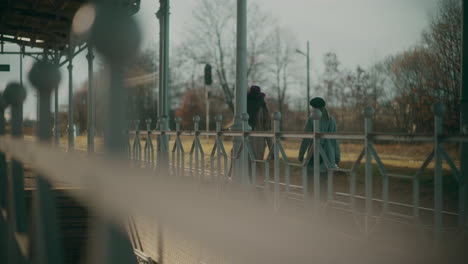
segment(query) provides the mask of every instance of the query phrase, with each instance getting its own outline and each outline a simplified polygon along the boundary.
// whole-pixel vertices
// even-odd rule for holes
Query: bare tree
[[[283,108],[286,103],[287,97],[287,93],[292,77],[290,69],[293,63],[295,47],[294,38],[291,33],[277,26],[272,34],[271,39],[269,65],[270,73],[274,78],[274,82],[272,84],[276,97],[279,112],[284,113]]]
[[[223,94],[226,103],[233,112],[234,110],[234,99],[236,60],[236,11],[235,1],[225,0],[212,1],[210,0],[198,0],[197,4],[193,12],[193,19],[188,30],[188,40],[182,45],[186,57],[194,61],[195,64],[204,63],[213,63],[216,78],[214,78],[215,85],[219,85]],[[248,77],[251,82],[257,82],[263,80],[262,72],[263,70],[263,57],[266,53],[268,42],[269,26],[272,25],[270,16],[262,12],[255,3],[250,3],[248,9],[249,14],[248,25]]]
[[[442,84],[438,88],[438,99],[444,102],[447,106],[448,125],[455,129],[459,124],[459,105],[458,101],[460,96],[461,78],[462,33],[462,0],[440,0],[437,13],[432,17],[429,28],[423,35],[423,44],[436,60],[439,67],[438,81]]]
[[[390,75],[395,95],[393,102],[394,109],[399,127],[409,132],[426,132],[432,129],[432,123],[433,116],[431,110],[432,105],[439,97],[438,95],[441,89],[440,74],[440,66],[436,58],[431,52],[421,47],[417,47],[394,56],[390,61]]]
[[[461,57],[462,47],[461,43],[462,25],[462,9],[460,0],[440,0],[437,12],[431,19],[430,26],[423,34],[423,41],[415,47],[389,58],[387,62],[388,71],[395,95],[392,100],[392,108],[395,113],[396,122],[401,129],[412,132],[427,132],[433,129],[431,106],[436,101],[443,102],[447,108],[445,123],[448,130],[457,131],[459,127],[459,102],[461,82]]]
[[[338,88],[339,84],[339,79],[341,74],[339,68],[340,62],[336,54],[331,52],[325,54],[323,59],[325,68],[322,78],[323,84],[322,90],[324,90],[327,101],[330,105],[334,106],[338,106],[339,101],[337,99],[338,93],[341,89]]]
[[[367,106],[374,106],[377,110],[379,103],[384,104],[386,99],[385,89],[388,85],[388,75],[383,63],[378,63],[367,69],[358,66],[353,70],[339,67],[340,63],[338,56],[334,53],[330,52],[325,54],[323,60],[325,68],[316,87],[317,90],[323,93],[332,112],[337,119],[338,123],[343,129],[348,131],[362,129],[362,122],[356,122],[356,120],[363,120],[362,109]]]

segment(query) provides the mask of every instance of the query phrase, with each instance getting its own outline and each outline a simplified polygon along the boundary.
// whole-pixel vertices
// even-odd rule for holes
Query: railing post
[[[195,167],[196,175],[197,179],[200,179],[199,164],[199,154],[197,146],[197,139],[199,136],[199,127],[200,117],[197,115],[193,117],[194,127],[195,139],[193,145],[194,149],[193,149],[195,157]]]
[[[152,120],[153,119],[149,118],[145,120],[146,126],[147,131],[151,131],[151,126]]]
[[[173,120],[175,121],[176,129],[176,134],[175,143],[176,147],[175,149],[175,153],[173,153],[173,166],[175,169],[176,175],[179,176],[184,175],[180,173],[182,172],[183,174],[183,170],[184,168],[180,165],[185,164],[183,153],[181,153],[181,149],[179,143],[180,143],[181,123],[182,119],[181,117],[177,117]]]
[[[5,153],[0,152],[0,261],[5,263],[9,263],[9,245],[8,226],[7,219],[4,218],[3,212],[6,208],[7,196],[7,171],[6,166],[7,166]],[[6,103],[5,103],[2,95],[0,95],[0,136],[5,136],[5,124],[4,111],[6,107]]]
[[[94,146],[95,123],[94,122],[94,74],[93,63],[94,57],[93,47],[91,41],[88,41],[87,45],[88,49],[88,52],[86,56],[88,63],[88,79],[87,102],[87,148],[89,154],[95,151]]]
[[[169,171],[169,154],[168,149],[169,145],[169,138],[167,134],[164,134],[169,130],[168,121],[168,117],[162,115],[159,119],[159,126],[161,133],[160,137],[159,138],[159,147],[160,147],[157,158],[158,160],[158,165],[161,169],[162,174],[163,173],[168,173]]]
[[[1,152],[0,153],[0,209],[6,209],[7,193],[7,173],[6,166],[7,166],[5,153]],[[6,123],[4,115],[5,113],[5,109],[7,106],[5,101],[4,100],[3,95],[0,95],[0,136],[5,136],[5,123]]]
[[[7,174],[8,198],[7,204],[8,224],[9,228],[8,235],[8,241],[9,261],[16,263],[20,261],[20,254],[17,254],[17,245],[15,237],[15,233],[23,234],[27,232],[26,213],[26,205],[24,189],[24,177],[22,164],[15,159],[11,159],[11,173]],[[9,83],[6,88],[3,95],[7,104],[11,105],[11,133],[13,138],[22,138],[23,112],[23,103],[26,97],[26,92],[22,85],[18,83]]]
[[[313,122],[313,131],[314,135],[313,142],[313,170],[314,202],[314,210],[316,217],[319,212],[320,208],[320,150],[319,152],[320,140],[318,134],[320,131],[320,120],[322,116],[322,112],[318,109],[314,109],[312,114]]]
[[[74,48],[72,48],[71,44],[69,44],[68,51],[68,55],[69,63],[67,67],[68,71],[69,83],[69,100],[68,113],[68,151],[73,151],[74,149],[74,121],[73,117],[74,113],[73,98],[73,57]]]
[[[145,160],[148,166],[151,166],[153,162],[154,158],[154,151],[152,141],[152,137],[151,126],[152,120],[153,119],[149,118],[145,120],[146,124],[147,136],[146,143],[145,156]]]
[[[193,117],[194,125],[194,130],[195,132],[199,132],[199,125],[200,117],[197,115]]]
[[[221,154],[223,150],[222,147],[222,139],[221,135],[222,131],[222,124],[223,116],[218,114],[215,118],[216,126],[216,144],[217,160],[218,180],[222,179],[221,178],[221,174],[222,170],[221,169]],[[227,160],[225,156],[224,158],[224,169],[225,177],[227,174]]]
[[[169,131],[169,127],[168,123],[169,119],[169,81],[170,75],[169,70],[169,34],[170,0],[160,0],[160,8],[156,14],[156,15],[160,22],[160,47],[159,51],[160,55],[159,62],[159,109],[158,116],[160,117],[159,128],[162,133]],[[168,171],[169,165],[169,153],[161,148],[157,156],[158,164],[164,171]],[[160,147],[169,146],[167,135],[162,135],[159,137]]]
[[[181,130],[181,124],[182,118],[178,117],[177,116],[174,120],[176,125],[176,132],[180,132]]]
[[[460,168],[461,173],[461,177],[463,184],[462,189],[463,195],[461,195],[461,200],[460,208],[461,212],[460,225],[462,229],[468,237],[468,164],[462,161],[460,162],[461,170]],[[460,144],[461,148],[460,153],[466,153],[467,157],[468,155],[468,144],[466,143],[462,143]],[[465,124],[462,129],[463,136],[464,135],[468,135],[468,124]]]
[[[141,152],[140,133],[140,120],[135,120],[135,133],[133,153],[133,158],[136,162],[141,161]]]
[[[106,109],[104,146],[106,151],[117,160],[124,160],[126,147],[128,143],[125,133],[126,127],[126,122],[125,117],[127,113],[126,109],[128,97],[127,94],[128,90],[125,86],[125,73],[126,67],[134,57],[139,48],[141,40],[140,30],[134,18],[129,16],[124,8],[115,6],[110,4],[101,4],[98,8],[99,12],[94,22],[91,34],[91,37],[97,51],[102,54],[103,58],[110,70],[110,83],[106,90],[105,103]],[[122,224],[113,220],[104,215],[98,215],[97,219],[98,229],[97,244],[100,248],[94,248],[97,257],[88,262],[106,264],[133,263],[137,263],[132,247],[125,229]]]
[[[240,154],[241,178],[241,183],[246,186],[247,186],[252,183],[249,174],[249,168],[248,147],[248,131],[250,131],[250,127],[248,124],[249,116],[246,112],[241,114],[242,128],[243,135],[242,138],[242,150]]]
[[[328,170],[327,173],[327,187],[326,185],[327,191],[327,202],[335,200],[334,199],[334,171],[332,170]],[[332,160],[330,163],[334,163]]]
[[[27,231],[26,214],[26,203],[24,189],[24,173],[22,164],[15,159],[12,159],[11,164],[11,177],[10,181],[12,188],[12,199],[11,203],[12,207],[10,212],[11,214],[10,219],[15,219],[15,232],[24,233]],[[23,138],[23,103],[26,97],[26,91],[23,86],[17,83],[13,83],[8,85],[7,86],[3,95],[7,104],[11,105],[11,133],[13,138]]]
[[[63,254],[56,209],[55,195],[51,189],[51,184],[40,175],[36,175],[36,181],[37,187],[36,196],[33,203],[33,213],[35,217],[34,225],[35,235],[34,251],[35,255],[35,259],[34,263],[49,263],[56,264],[63,263]],[[34,64],[29,74],[30,81],[33,85],[38,90],[40,102],[39,107],[39,128],[38,135],[40,141],[49,143],[51,139],[51,114],[50,110],[51,102],[51,92],[58,87],[61,78],[59,70],[57,66],[46,62],[39,62]]]
[[[278,145],[280,140],[280,127],[281,117],[282,117],[280,112],[275,112],[272,114],[273,122],[274,144],[273,144],[274,166],[274,206],[275,210],[278,210],[279,208],[280,176],[280,162],[279,158],[280,158],[279,152],[280,150]],[[268,181],[267,184],[269,184]]]
[[[59,103],[59,99],[58,92],[59,88],[57,83],[57,85],[54,89],[54,115],[54,142],[57,147],[61,146],[60,145],[60,130]],[[59,53],[57,49],[55,49],[55,56],[54,54],[55,59],[57,59],[56,63],[58,63],[59,55]]]
[[[372,119],[374,115],[375,111],[372,107],[366,107],[363,112],[365,119],[364,131],[365,135],[365,198],[365,207],[366,211],[365,220],[365,230],[366,236],[370,230],[370,221],[372,217],[373,213],[373,206],[372,202],[373,196],[373,169],[372,160],[373,158],[371,149],[373,142],[370,133],[372,133]]]
[[[434,160],[435,164],[434,173],[434,238],[437,245],[440,242],[442,235],[443,219],[442,221],[443,213],[443,184],[442,165],[441,140],[440,136],[441,136],[443,129],[443,117],[446,111],[445,105],[441,103],[435,103],[432,108],[434,115]]]
[[[131,160],[133,156],[133,146],[131,142],[131,138],[132,122],[131,120],[127,120],[127,128],[126,132],[127,140],[127,151],[128,159],[130,159]],[[89,154],[89,151],[88,152]]]

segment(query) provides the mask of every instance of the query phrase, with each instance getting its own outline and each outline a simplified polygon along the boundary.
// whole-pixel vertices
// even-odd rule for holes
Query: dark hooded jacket
[[[271,120],[270,116],[265,100],[264,101],[265,94],[261,93],[259,89],[251,89],[247,97],[247,112],[249,116],[249,124],[253,131],[271,131]],[[253,150],[255,154],[255,158],[259,160],[263,160],[265,151],[266,145],[271,146],[271,138],[251,137],[250,140]]]

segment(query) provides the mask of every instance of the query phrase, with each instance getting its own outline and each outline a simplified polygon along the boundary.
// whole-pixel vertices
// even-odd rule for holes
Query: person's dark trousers
[[[320,172],[320,199],[322,202],[326,202],[327,200],[328,180],[328,176],[327,172]],[[308,193],[311,198],[315,197],[314,196],[314,170],[312,166],[308,166],[307,169],[307,177],[308,175],[307,181]]]

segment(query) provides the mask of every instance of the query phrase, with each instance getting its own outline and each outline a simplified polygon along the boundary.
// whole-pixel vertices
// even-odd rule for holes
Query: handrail
[[[198,131],[198,132],[187,130],[177,132],[173,131],[143,130],[139,130],[137,131],[145,134],[149,132],[154,135],[159,135],[164,134],[173,136],[177,135],[184,136],[195,136],[196,134],[200,136],[215,136],[217,135],[235,137],[240,137],[246,133],[252,137],[265,137],[274,138],[276,135],[283,139],[289,138],[294,139],[302,139],[306,138],[311,139],[315,138],[328,139],[351,140],[365,140],[365,134],[363,133],[318,133],[314,134],[313,132],[281,132],[276,134],[270,131],[251,131],[247,132],[237,131],[222,131],[218,132],[212,131]],[[402,133],[374,132],[367,135],[375,140],[382,141],[411,142],[433,142],[434,138],[434,134],[418,134]],[[445,142],[457,143],[468,142],[468,135],[456,134],[441,134],[440,136],[443,140]],[[131,130],[127,133],[131,135],[136,135],[137,130]]]
[[[442,169],[442,161],[446,161],[454,175],[459,187],[459,211],[457,215],[460,228],[464,225],[467,213],[464,209],[464,194],[466,187],[466,180],[451,157],[444,150],[442,144],[446,142],[453,143],[461,143],[468,142],[468,134],[443,134],[441,129],[444,106],[440,104],[434,104],[435,125],[436,129],[433,134],[390,133],[374,132],[372,128],[372,121],[375,110],[370,107],[364,108],[365,120],[365,131],[361,133],[324,133],[319,130],[312,132],[284,132],[279,130],[279,123],[282,116],[278,113],[272,114],[274,131],[251,131],[243,129],[239,131],[221,131],[221,118],[216,118],[217,131],[199,131],[198,126],[199,118],[194,118],[195,131],[181,131],[180,126],[181,118],[176,119],[177,127],[176,131],[167,131],[149,130],[147,134],[160,135],[175,135],[179,143],[177,149],[183,156],[184,152],[180,140],[181,135],[198,138],[202,136],[216,137],[215,149],[218,145],[224,148],[222,137],[233,137],[242,138],[240,148],[231,153],[231,162],[227,176],[250,183],[257,187],[257,164],[264,166],[265,190],[269,190],[270,174],[270,160],[274,165],[274,203],[276,208],[279,201],[279,180],[280,162],[284,167],[284,187],[288,193],[290,186],[290,167],[302,167],[302,185],[303,197],[307,200],[307,194],[311,191],[307,187],[311,168],[307,168],[313,157],[314,167],[318,167],[318,156],[324,161],[328,175],[328,200],[333,200],[333,172],[343,172],[349,177],[350,184],[349,188],[350,206],[354,208],[356,196],[356,170],[359,164],[364,160],[365,174],[365,197],[366,217],[370,219],[375,215],[372,204],[374,198],[373,189],[373,160],[376,165],[382,181],[382,196],[383,206],[381,214],[391,214],[389,204],[394,204],[389,199],[389,187],[391,178],[399,178],[409,182],[412,186],[412,205],[413,211],[412,216],[416,222],[420,222],[420,190],[420,176],[431,161],[435,159],[436,167],[433,178],[437,179],[435,186],[435,192],[437,196],[434,202],[435,236],[440,238],[440,230],[442,230]],[[399,142],[427,142],[434,145],[434,150],[427,156],[422,165],[414,175],[406,175],[388,172],[386,168],[374,146],[378,142],[384,141]],[[331,160],[325,155],[324,148],[319,142],[330,139],[363,141],[363,150],[350,169],[337,168]],[[299,163],[290,162],[281,144],[284,139],[309,139],[309,145],[305,159]],[[261,157],[254,157],[252,150],[252,139],[263,140],[261,138],[273,140],[273,146],[269,146],[269,152],[265,160]],[[194,170],[199,178],[198,158],[195,152],[195,171],[192,167],[192,159],[193,151],[190,151],[190,176]],[[320,171],[313,171],[314,186],[318,186],[321,180]],[[138,134],[143,132],[137,129],[128,133],[133,134],[135,142],[139,141]],[[314,200],[319,200],[320,188],[313,188]],[[212,154],[210,160],[211,171],[215,170],[214,163],[214,154]],[[177,162],[182,165],[182,175],[184,170],[184,161],[179,158]],[[243,163],[242,159],[249,162],[248,167],[237,165]],[[372,229],[367,223],[364,230],[367,234]],[[195,146],[203,153],[203,147],[199,143]],[[249,116],[242,116],[242,122],[247,122]],[[319,115],[311,116],[316,123]],[[204,176],[203,155],[201,171]],[[221,166],[219,161],[216,170],[221,171]],[[314,128],[320,125],[314,123]],[[172,165],[176,162],[173,157]],[[245,180],[246,175],[251,179]]]
[[[300,262],[314,258],[313,253],[306,249],[312,246],[319,252],[320,247],[324,250],[328,246],[321,243],[324,238],[318,234],[319,230],[312,227],[309,221],[297,221],[300,216],[293,214],[282,216],[264,209],[261,202],[250,199],[246,207],[244,190],[219,195],[216,187],[204,185],[182,178],[163,176],[154,177],[152,172],[139,169],[133,169],[117,161],[91,158],[73,153],[66,153],[42,143],[30,142],[0,136],[0,150],[26,164],[52,182],[65,181],[76,187],[66,192],[83,204],[88,205],[94,212],[112,221],[127,219],[130,213],[163,223],[165,229],[183,233],[210,247],[247,262],[256,261],[260,257],[256,254],[250,254],[253,246],[256,252],[269,252],[268,256],[261,256],[260,259],[272,261],[282,258]],[[327,238],[344,245],[350,242],[350,237],[328,229],[323,225],[317,224]],[[270,251],[272,247],[271,241],[302,241],[293,247],[284,247],[279,251]]]

